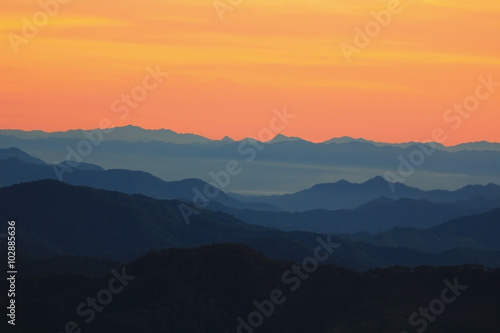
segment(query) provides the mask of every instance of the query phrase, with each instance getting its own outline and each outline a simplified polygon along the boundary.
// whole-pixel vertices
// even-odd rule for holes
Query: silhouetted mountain
[[[358,182],[391,172],[394,176],[400,176],[401,163],[414,169],[409,177],[402,177],[405,184],[425,189],[455,189],[471,184],[500,183],[500,151],[486,150],[462,150],[455,152],[438,149],[434,151],[418,142],[407,146],[395,145],[378,146],[372,143],[354,141],[336,144],[314,143],[301,140],[286,140],[269,144],[246,141],[231,142],[218,140],[209,140],[205,142],[177,143],[161,141],[165,135],[134,128],[129,129],[140,133],[135,136],[113,137],[114,133],[120,133],[121,129],[117,128],[111,134],[87,133],[75,130],[70,137],[35,138],[29,136],[21,138],[0,130],[0,147],[17,147],[49,162],[79,159],[75,155],[82,143],[92,148],[90,153],[80,156],[83,162],[100,165],[106,169],[124,169],[145,171],[163,179],[176,179],[197,178],[211,183],[211,172],[216,173],[226,169],[228,161],[237,161],[244,171],[233,177],[225,190],[227,192],[259,194],[280,193],[293,193],[316,184],[341,179]],[[412,167],[408,159],[416,153],[423,154],[424,160],[417,166]]]
[[[320,209],[292,213],[283,211],[276,212],[249,210],[240,210],[213,202],[208,208],[215,211],[221,211],[232,215],[248,223],[276,228],[289,231],[294,230],[327,233],[345,233],[368,232],[373,233],[385,231],[395,227],[412,227],[423,229],[438,225],[456,217],[481,213],[500,206],[492,201],[486,201],[483,207],[471,207],[449,203],[432,203],[426,200],[409,199],[405,198],[394,200],[381,197],[352,210],[337,210],[333,211]],[[478,205],[477,201],[471,204]],[[489,202],[492,206],[485,205]]]
[[[131,125],[119,127],[113,128],[111,132],[105,133],[107,140],[117,140],[129,142],[142,142],[157,141],[181,144],[196,143],[207,143],[211,141],[210,139],[194,134],[180,134],[168,129],[150,130],[146,130],[140,127]],[[61,132],[28,131],[16,130],[0,130],[0,135],[13,136],[22,139],[46,139],[50,138],[65,139],[76,139],[85,140],[89,138],[83,132],[90,133],[101,130],[92,129],[94,130],[72,130]]]
[[[34,157],[17,148],[13,147],[9,148],[6,148],[0,149],[0,160],[4,160],[12,158],[15,158],[21,161],[33,164],[41,165],[45,165],[46,163],[44,161]]]
[[[267,142],[265,143],[270,144],[272,144],[280,142],[289,142],[300,141],[309,142],[298,137],[292,137],[286,136],[282,134],[277,134],[274,138]]]
[[[65,177],[65,182],[74,185],[80,185],[109,190],[117,191],[129,194],[141,194],[160,199],[178,199],[184,201],[191,202],[198,191],[205,196],[204,192],[219,193],[212,200],[220,202],[231,207],[242,209],[246,208],[278,210],[271,205],[263,203],[251,203],[241,202],[229,196],[224,192],[205,182],[198,179],[188,179],[177,181],[166,182],[146,172],[125,170],[107,170],[103,172],[75,172]]]
[[[231,207],[273,210],[278,210],[271,205],[260,203],[251,203],[241,202],[229,196],[222,191],[217,191],[215,187],[197,179],[189,179],[178,181],[166,182],[145,172],[125,170],[107,170],[95,165],[82,163],[76,168],[68,169],[72,172],[64,172],[63,178],[66,183],[73,185],[80,185],[109,190],[118,191],[129,194],[141,194],[160,199],[182,199],[186,201],[192,201],[198,189],[202,194],[207,186],[210,193],[219,192],[215,199],[220,202]],[[42,164],[34,164],[22,162],[15,158],[0,161],[0,187],[13,185],[23,182],[58,178],[53,166]],[[65,163],[55,165],[63,172],[66,168]]]
[[[51,167],[45,164],[33,164],[24,162],[14,157],[9,158],[4,160],[0,160],[0,187],[7,186],[29,181],[47,179],[56,179],[56,176]]]
[[[494,249],[500,250],[500,209],[496,209],[483,214],[472,216],[466,216],[458,218],[432,228],[428,230],[441,238],[457,238],[466,241],[475,241]]]
[[[60,254],[68,254],[94,256],[116,259],[132,258],[152,249],[176,246],[186,247],[221,241],[241,241],[255,237],[266,235],[266,229],[244,224],[224,214],[215,215],[208,211],[191,217],[191,225],[187,225],[181,214],[178,201],[161,201],[138,195],[131,196],[117,192],[111,192],[83,187],[76,187],[52,180],[48,180],[16,185],[0,189],[0,215],[5,219],[22,221],[17,228],[19,236],[19,244],[25,244],[30,251],[37,248],[49,255]]]
[[[76,327],[84,333],[125,332],[143,333],[150,332],[216,333],[224,332],[239,333],[257,332],[249,323],[258,328],[258,332],[357,333],[371,332],[375,333],[398,332],[429,327],[429,332],[498,332],[500,328],[500,305],[498,301],[500,270],[486,270],[479,266],[435,267],[421,267],[413,269],[398,266],[385,269],[375,269],[362,274],[330,265],[320,266],[307,272],[295,263],[271,260],[242,245],[220,244],[187,250],[173,249],[148,254],[114,273],[95,278],[78,275],[64,275],[41,279],[18,279],[16,302],[19,315],[16,324],[17,332],[26,333],[63,331],[69,321],[74,321]],[[103,295],[111,280],[120,291],[105,306],[92,309],[87,300],[106,300]],[[438,309],[434,306],[442,296],[449,300],[438,319],[434,315],[429,322],[417,311],[424,308]],[[3,330],[8,325],[4,319],[0,325]],[[6,290],[8,282],[4,280],[0,284]]]
[[[188,133],[180,133],[167,129],[144,129],[138,126],[130,125],[114,127],[110,133],[105,134],[111,140],[134,141],[158,141],[183,144],[190,143],[207,143],[214,141],[202,136]],[[83,131],[91,132],[97,129],[85,130],[73,130],[54,132],[48,132],[37,130],[30,131],[18,130],[5,130],[0,130],[0,135],[8,136],[12,136],[22,139],[74,138],[85,139],[87,137],[83,135]],[[474,150],[481,151],[485,150],[500,151],[500,143],[483,141],[472,142],[459,144],[447,147],[439,143],[433,142],[431,144],[435,145],[437,149],[453,152],[464,150]],[[353,142],[366,143],[372,144],[378,146],[392,146],[406,148],[410,146],[414,146],[416,142],[391,143],[383,142],[378,142],[361,138],[354,138],[347,136],[337,137],[321,142],[323,144],[341,144]],[[308,141],[298,137],[289,137],[282,134],[278,134],[269,142],[294,141]],[[221,141],[235,141],[226,135]]]
[[[240,209],[277,210],[302,211],[317,209],[335,210],[356,207],[383,196],[393,199],[408,198],[428,200],[432,202],[444,202],[463,201],[465,207],[469,207],[465,201],[477,197],[481,197],[485,200],[500,200],[500,186],[492,184],[484,185],[469,185],[455,191],[447,191],[441,190],[425,191],[398,183],[393,184],[395,190],[393,193],[383,177],[378,176],[360,184],[350,182],[343,180],[335,183],[319,184],[307,189],[291,194],[275,196],[246,196],[231,194],[230,196],[221,191],[214,200],[218,201],[228,206]],[[212,186],[202,181],[191,179],[174,182],[166,182],[145,172],[122,170],[105,170],[99,166],[81,162],[76,168],[69,168],[70,172],[64,172],[64,167],[60,167],[64,181],[74,185],[82,185],[111,190],[115,190],[131,194],[142,194],[161,199],[177,199],[192,200],[195,196],[195,189],[203,193],[206,185],[210,190],[214,190]],[[20,182],[47,179],[57,179],[56,173],[53,168],[17,149],[10,150],[6,149],[2,154],[4,158],[22,155],[24,159],[38,161],[36,166],[23,165],[12,160],[0,160],[0,186],[12,185]],[[489,203],[483,203],[483,207],[475,206],[479,208],[492,208],[495,202]],[[82,171],[96,171],[93,173],[86,173]]]
[[[49,165],[44,161],[34,157],[15,147],[0,149],[0,161],[9,159],[13,158],[18,160],[24,162],[37,165]],[[101,167],[96,165],[83,162],[80,163],[76,166],[68,166],[68,163],[66,161],[57,165],[61,166],[59,167],[74,168],[80,170],[105,170]]]
[[[362,138],[354,138],[347,136],[342,136],[344,137],[332,138],[321,143],[326,144],[342,144],[352,142],[359,142],[363,143],[378,144],[375,142],[370,140],[366,140]]]
[[[471,150],[482,151],[487,150],[496,151],[500,151],[500,143],[491,142],[485,141],[480,141],[476,142],[473,142],[458,144],[454,146],[444,146],[443,144],[436,142],[432,142],[426,143],[434,145],[437,149],[450,152],[456,152],[464,150]],[[391,146],[403,148],[406,148],[410,146],[414,146],[417,142],[389,143],[381,142],[377,142],[360,138],[355,138],[344,136],[345,137],[333,138],[322,143],[327,144],[332,144],[330,143],[339,144],[354,142],[369,143],[380,147],[385,146]]]
[[[57,181],[47,180],[16,185],[0,189],[0,219],[17,221],[16,232],[19,250],[45,256],[66,255],[93,256],[115,260],[125,260],[134,258],[151,250],[172,247],[186,247],[225,242],[245,243],[273,258],[282,259],[300,260],[314,252],[320,242],[336,243],[342,245],[325,261],[359,270],[388,266],[396,264],[414,266],[425,264],[434,265],[446,265],[451,259],[453,263],[475,263],[493,267],[500,266],[500,252],[453,249],[457,254],[444,257],[439,254],[430,254],[406,248],[387,248],[346,241],[342,238],[303,232],[288,232],[246,224],[228,215],[204,210],[190,218],[190,224],[186,224],[179,207],[180,201],[157,200],[139,195],[130,196],[122,193],[72,186]],[[462,257],[468,260],[461,262]]]
[[[348,235],[344,234],[342,237],[361,242],[379,246],[400,247],[406,247],[428,252],[439,252],[451,250],[457,248],[470,248],[496,250],[500,250],[500,243],[497,241],[500,237],[500,209],[494,209],[494,210],[481,214],[460,217],[424,230],[419,230],[415,228],[395,228],[385,232],[374,235],[362,233]]]
[[[422,200],[424,199],[433,202],[452,202],[462,200],[467,200],[479,196],[489,200],[500,198],[500,186],[495,184],[481,185],[469,185],[455,191],[438,190],[426,191],[399,183],[393,183],[394,191],[392,191],[383,177],[378,176],[363,183],[353,183],[343,180],[333,183],[318,184],[308,189],[291,194],[267,196],[252,196],[252,197],[230,194],[235,198],[242,201],[250,201],[267,203],[283,210],[295,212],[317,209],[322,209],[335,210],[347,208],[354,208],[381,197],[386,197],[392,199],[398,199],[405,198]]]
[[[500,151],[500,144],[486,141],[477,141],[479,142],[474,142],[458,144],[458,145],[445,148],[449,151],[454,152],[462,150],[476,150],[480,151],[487,150],[496,151]]]
[[[58,168],[65,169],[73,170],[74,169],[84,171],[104,171],[105,169],[97,165],[88,163],[81,162],[75,167],[70,166],[68,162],[67,161],[63,161],[63,162],[55,164],[54,166]]]

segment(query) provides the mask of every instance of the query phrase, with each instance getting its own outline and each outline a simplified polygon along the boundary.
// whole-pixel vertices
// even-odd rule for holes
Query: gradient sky
[[[31,19],[41,9],[37,0],[2,0],[0,4],[0,96],[1,128],[54,131],[78,128],[98,128],[102,118],[111,118],[113,127],[132,124],[146,128],[167,128],[179,132],[197,133],[215,139],[228,135],[234,138],[255,137],[259,131],[269,125],[273,108],[286,109],[297,116],[283,131],[284,135],[299,136],[312,141],[322,141],[334,137],[349,136],[387,142],[422,141],[430,139],[433,129],[442,128],[447,135],[446,145],[481,140],[500,142],[500,87],[454,130],[442,117],[446,110],[475,92],[479,76],[493,75],[493,79],[500,82],[500,0],[401,0],[401,13],[393,15],[389,24],[348,63],[338,46],[343,42],[353,44],[356,27],[362,28],[373,19],[370,12],[386,9],[389,1],[369,0],[346,1],[342,0],[243,0],[220,19],[211,0],[70,0],[31,38],[20,44],[16,53],[9,40],[15,34],[22,36],[23,18]],[[147,66],[158,66],[170,74],[158,88],[150,92],[145,100],[123,120],[111,110],[112,102],[142,82]]]

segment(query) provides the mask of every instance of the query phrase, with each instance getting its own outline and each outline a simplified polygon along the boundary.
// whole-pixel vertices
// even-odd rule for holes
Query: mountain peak
[[[165,128],[159,129],[145,129],[139,126],[138,126],[130,124],[128,125],[120,126],[113,128],[116,130],[126,130],[140,132],[145,132],[143,133],[152,132],[163,132],[173,134],[181,134],[169,129],[163,129]]]
[[[373,143],[373,141],[362,139],[364,138],[353,138],[348,136],[344,136],[342,137],[336,137],[326,141],[325,141],[321,143],[328,144],[333,143],[340,144],[352,142],[358,142],[369,143]]]
[[[274,138],[267,142],[268,143],[288,142],[301,141],[306,141],[298,137],[289,137],[279,133]]]
[[[354,185],[348,181],[344,179],[341,179],[336,182],[332,183],[320,183],[313,186],[308,190],[321,191],[329,191],[333,188],[338,188],[336,189],[342,188],[346,188],[352,185]]]

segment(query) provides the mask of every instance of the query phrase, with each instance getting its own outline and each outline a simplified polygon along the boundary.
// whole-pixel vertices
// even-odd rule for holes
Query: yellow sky
[[[163,0],[149,1],[127,0],[65,0],[64,4],[52,0],[42,1],[50,15],[45,14],[37,0],[2,0],[0,7],[0,107],[2,118],[1,128],[40,129],[48,131],[98,127],[102,118],[110,118],[114,126],[132,124],[148,128],[167,128],[180,132],[191,132],[215,138],[228,135],[236,139],[255,135],[270,123],[273,108],[285,108],[298,116],[282,133],[317,141],[345,135],[392,142],[429,139],[434,128],[443,128],[448,135],[447,145],[467,141],[486,140],[500,142],[500,87],[490,93],[467,118],[453,112],[443,119],[447,109],[475,94],[480,76],[500,81],[500,1],[406,0],[360,0],[353,3],[337,0],[244,0],[218,1],[218,10],[225,8],[222,21],[211,0]],[[145,68],[158,68],[170,74],[121,120],[113,110],[112,103],[142,84],[148,72]],[[375,27],[368,45],[355,44],[356,28],[363,30],[367,27]],[[372,11],[391,15],[385,24],[376,23]],[[346,57],[339,45],[356,46],[357,51]]]

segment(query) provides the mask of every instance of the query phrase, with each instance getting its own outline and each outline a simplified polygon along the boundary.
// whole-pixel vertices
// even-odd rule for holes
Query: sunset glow
[[[500,142],[500,83],[490,90],[473,112],[467,112],[460,123],[445,120],[446,111],[474,94],[484,78],[500,82],[500,2],[496,0],[463,1],[441,0],[401,0],[397,11],[367,45],[352,55],[349,64],[339,45],[344,42],[355,46],[356,27],[362,29],[375,19],[372,12],[386,11],[393,1],[363,0],[352,2],[337,0],[243,0],[226,11],[221,19],[211,0],[170,0],[138,1],[98,0],[43,1],[53,12],[46,25],[33,23],[34,15],[43,11],[37,0],[3,0],[0,6],[0,106],[3,129],[58,131],[79,128],[98,128],[102,119],[110,118],[113,126],[135,125],[150,129],[167,128],[179,132],[194,133],[217,139],[227,135],[235,139],[256,135],[262,127],[267,127],[275,109],[285,108],[298,117],[282,133],[317,142],[340,136],[361,137],[375,141],[396,142],[431,139],[434,128],[442,128],[447,134],[446,145],[483,140]],[[169,74],[122,120],[112,107],[113,102],[140,84],[148,73],[147,68],[158,68]],[[38,31],[27,31],[25,17]]]

